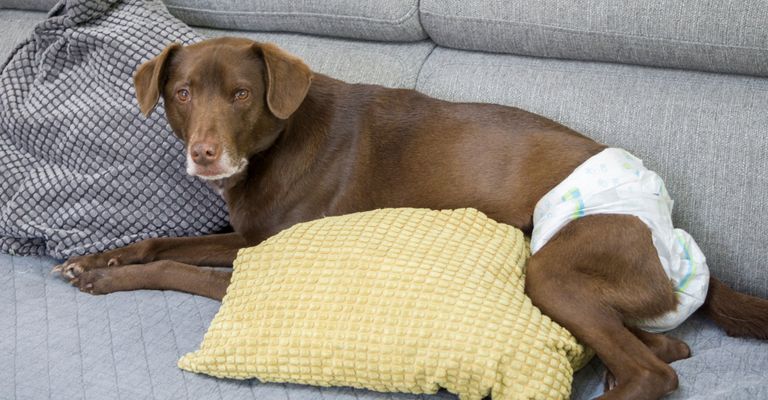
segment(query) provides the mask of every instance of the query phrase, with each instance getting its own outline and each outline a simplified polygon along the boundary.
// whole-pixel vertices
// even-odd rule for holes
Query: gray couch
[[[364,82],[415,89],[432,96],[452,100],[489,102],[516,106],[545,115],[605,143],[630,150],[663,176],[676,203],[674,221],[695,237],[706,254],[713,274],[740,290],[768,298],[768,156],[768,3],[758,0],[727,2],[684,0],[654,0],[645,2],[528,0],[325,0],[280,1],[276,0],[165,0],[170,12],[207,36],[234,35],[274,42],[305,59],[313,70],[352,82]],[[219,303],[179,293],[145,291],[96,297],[81,294],[47,272],[56,260],[0,254],[0,399],[78,398],[101,399],[220,399],[309,399],[430,398],[434,396],[388,395],[359,390],[219,380],[182,372],[175,367],[176,358],[197,346]],[[681,388],[669,398],[704,399],[768,399],[768,343],[727,337],[705,318],[697,316],[672,333],[690,343],[694,357],[672,364],[681,376]],[[0,56],[5,57],[45,16],[52,0],[0,0]],[[596,360],[576,375],[573,398],[589,398],[601,393],[602,366]],[[454,398],[442,391],[437,397]]]

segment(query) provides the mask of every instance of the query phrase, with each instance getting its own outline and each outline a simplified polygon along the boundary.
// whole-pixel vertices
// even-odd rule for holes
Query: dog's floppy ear
[[[267,104],[272,114],[281,119],[286,119],[296,111],[303,101],[310,87],[313,75],[309,67],[300,59],[282,50],[272,43],[255,43],[254,50],[262,55],[267,69]]]
[[[168,46],[156,57],[140,65],[133,77],[136,95],[142,114],[148,116],[157,104],[166,76],[166,68],[171,54],[182,46],[177,43],[173,43]]]

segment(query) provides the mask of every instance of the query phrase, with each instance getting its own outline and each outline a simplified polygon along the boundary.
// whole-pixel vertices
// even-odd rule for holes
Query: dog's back
[[[373,85],[348,84],[316,73],[313,83],[288,132],[284,146],[303,146],[307,143],[324,143],[324,159],[316,173],[328,175],[321,167],[346,166],[346,173],[334,174],[340,181],[329,186],[343,186],[358,207],[375,208],[404,206],[438,208],[474,207],[501,221],[530,232],[534,206],[541,197],[582,162],[606,147],[555,122],[517,108],[482,103],[455,103],[434,99],[412,90],[386,88]],[[306,179],[308,185],[323,179]],[[296,191],[311,190],[300,186]]]

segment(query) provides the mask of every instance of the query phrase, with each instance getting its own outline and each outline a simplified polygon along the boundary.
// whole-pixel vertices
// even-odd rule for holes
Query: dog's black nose
[[[220,147],[217,143],[203,142],[194,143],[190,148],[190,154],[193,161],[198,165],[205,166],[216,162],[220,156]]]

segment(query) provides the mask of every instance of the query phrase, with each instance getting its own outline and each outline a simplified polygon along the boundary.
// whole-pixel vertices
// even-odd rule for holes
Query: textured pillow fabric
[[[706,0],[658,0],[636,1],[594,0],[563,1],[559,0],[501,0],[479,1],[451,0],[421,0],[420,5],[421,20],[424,28],[435,42],[444,46],[465,49],[557,58],[600,61],[768,76],[768,16],[768,3],[763,0],[720,1]]]
[[[404,208],[388,209],[327,218],[295,226],[254,247],[241,250],[234,266],[232,282],[198,352],[186,354],[178,363],[182,369],[221,377],[330,386],[348,386],[383,391],[434,393],[441,387],[466,399],[480,399],[491,393],[494,399],[569,398],[573,371],[581,367],[589,355],[566,330],[541,314],[524,294],[524,268],[529,252],[522,231],[493,221],[475,209],[437,211]]]
[[[358,39],[388,41],[415,41],[427,38],[419,20],[418,0],[305,0],[295,1],[273,0],[164,0],[170,13],[189,24],[206,27],[260,31],[275,31],[305,33]]]

